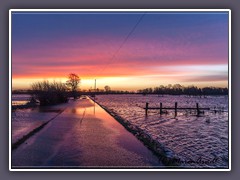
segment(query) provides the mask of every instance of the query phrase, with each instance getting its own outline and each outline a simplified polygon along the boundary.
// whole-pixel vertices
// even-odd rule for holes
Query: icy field
[[[228,133],[229,129],[228,108],[228,96],[213,96],[199,97],[177,96],[164,95],[166,96],[150,95],[145,96],[141,95],[99,95],[95,98],[97,102],[108,109],[108,110],[116,113],[124,119],[137,126],[143,130],[154,139],[156,140],[176,156],[181,159],[183,166],[187,167],[228,168]],[[149,102],[149,107],[159,107],[161,102],[163,103],[163,107],[174,107],[174,103],[178,101],[178,107],[195,107],[198,102],[200,107],[211,108],[212,111],[205,111],[200,117],[196,116],[196,112],[193,110],[180,110],[175,118],[174,111],[170,110],[165,114],[160,115],[158,110],[149,110],[148,116],[145,116],[145,111],[144,109],[146,102]],[[212,110],[218,110],[217,114]]]

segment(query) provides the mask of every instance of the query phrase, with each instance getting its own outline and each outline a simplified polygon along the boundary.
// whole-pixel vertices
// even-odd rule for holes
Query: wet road
[[[19,146],[16,150],[12,151],[12,168],[25,168],[29,167],[46,168],[58,168],[62,167],[73,168],[93,168],[104,167],[108,168],[127,167],[125,168],[150,167],[154,166],[162,168],[163,166],[156,156],[149,150],[134,136],[130,133],[111,116],[95,103],[89,99],[78,99],[80,100],[70,102],[64,112],[58,116],[39,132],[30,138],[23,144]]]

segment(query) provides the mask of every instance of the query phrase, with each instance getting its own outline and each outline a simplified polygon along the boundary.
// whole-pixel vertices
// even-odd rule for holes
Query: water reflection
[[[93,110],[94,114],[95,116],[95,108],[96,104],[94,100],[94,112]]]
[[[72,110],[71,108],[71,113],[76,114],[77,112],[77,111],[74,107]]]

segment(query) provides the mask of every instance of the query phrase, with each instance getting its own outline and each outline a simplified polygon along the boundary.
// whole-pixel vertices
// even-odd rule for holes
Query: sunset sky
[[[13,89],[28,89],[34,81],[53,80],[65,82],[68,74],[73,73],[78,74],[81,79],[80,89],[88,89],[94,87],[94,79],[97,79],[97,87],[101,89],[106,85],[116,90],[135,90],[144,88],[170,84],[195,85],[200,87],[207,86],[227,87],[228,83],[228,12],[214,12],[210,13],[204,12],[174,12],[170,13],[162,12],[133,12],[129,13],[125,12],[99,12],[91,13],[83,12],[75,13],[17,12],[12,12],[12,83]]]

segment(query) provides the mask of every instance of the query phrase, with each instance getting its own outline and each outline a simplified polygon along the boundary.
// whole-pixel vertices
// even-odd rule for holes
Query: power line
[[[119,52],[120,50],[124,45],[136,29],[138,25],[139,25],[143,18],[146,14],[146,13],[145,11],[136,23],[128,34],[124,39],[117,50],[115,52],[110,59],[110,60],[101,71],[98,72],[100,72],[106,69],[109,64],[114,61],[114,60],[116,56]]]
[[[136,23],[128,34],[124,39],[118,48],[115,52],[110,59],[110,61],[100,70],[95,74],[97,74],[102,71],[104,71],[111,62],[113,62],[116,56],[127,41],[136,29],[137,27],[140,23],[146,14],[146,12],[144,12]],[[96,77],[94,81],[95,83],[95,92],[96,90]]]

